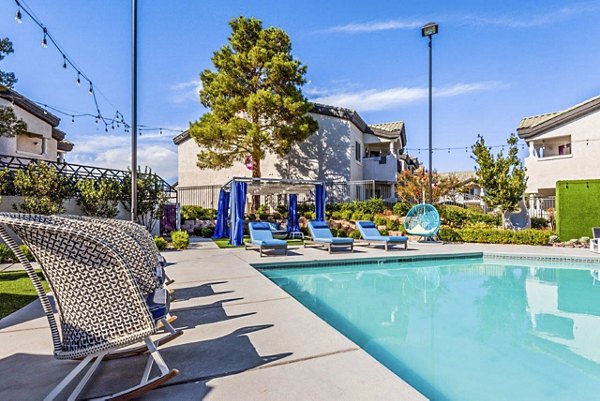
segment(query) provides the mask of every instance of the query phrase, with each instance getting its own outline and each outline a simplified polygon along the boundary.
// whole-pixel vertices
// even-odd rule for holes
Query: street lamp
[[[421,30],[422,37],[428,37],[429,39],[428,43],[429,51],[429,174],[428,203],[432,204],[432,173],[433,169],[432,164],[432,36],[438,33],[438,23],[430,22],[423,26]]]
[[[137,123],[137,56],[138,51],[137,47],[138,43],[137,36],[138,11],[137,0],[132,0],[132,85],[131,89],[132,93],[131,99],[132,101],[131,109],[132,108],[131,150],[131,220],[135,222],[137,215],[137,134],[138,130]]]

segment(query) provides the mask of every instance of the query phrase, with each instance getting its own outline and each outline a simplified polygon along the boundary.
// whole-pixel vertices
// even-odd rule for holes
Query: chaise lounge
[[[304,245],[306,248],[307,243],[318,244],[327,248],[330,254],[332,251],[333,247],[337,246],[344,247],[350,247],[350,251],[353,252],[354,242],[353,238],[342,238],[334,237],[331,232],[328,225],[325,221],[319,221],[313,220],[308,222],[308,227],[312,240],[305,240]]]
[[[366,241],[368,246],[372,243],[382,243],[384,246],[386,251],[394,245],[399,244],[404,244],[404,249],[407,249],[408,238],[404,236],[383,236],[377,229],[374,223],[370,221],[357,221],[356,226],[360,233],[364,241]]]
[[[245,249],[259,249],[260,256],[262,257],[264,249],[284,249],[286,257],[288,252],[287,247],[287,243],[285,240],[275,239],[273,237],[270,225],[268,223],[260,222],[249,223],[249,231],[251,240],[250,243],[245,244]]]
[[[590,251],[598,253],[600,253],[600,227],[593,227],[592,230],[592,238],[591,238],[589,243],[590,249]]]

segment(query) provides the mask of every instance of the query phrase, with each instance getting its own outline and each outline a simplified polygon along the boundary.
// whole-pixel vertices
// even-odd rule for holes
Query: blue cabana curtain
[[[237,246],[243,245],[243,239],[244,217],[246,199],[247,189],[247,183],[233,181],[231,185],[230,196],[231,220],[230,244]]]
[[[315,201],[316,221],[325,221],[325,208],[326,192],[323,184],[315,184]]]
[[[228,217],[229,213],[229,205],[230,193],[223,188],[221,188],[219,195],[218,206],[216,224],[214,233],[212,238],[216,239],[229,237]]]
[[[289,194],[288,203],[288,208],[287,231],[288,233],[293,232],[299,232],[300,230],[298,217],[297,200],[297,194]]]

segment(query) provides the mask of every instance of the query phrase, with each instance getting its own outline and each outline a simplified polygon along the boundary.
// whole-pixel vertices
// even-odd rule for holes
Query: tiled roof
[[[382,130],[393,132],[394,131],[400,131],[404,129],[404,122],[402,121],[395,121],[397,122],[392,122],[375,124],[371,124],[370,127],[374,128],[372,127],[378,128]]]
[[[57,144],[57,149],[60,150],[69,152],[70,151],[73,149],[74,145],[73,143],[67,140],[63,139],[64,140],[60,140]]]
[[[313,108],[310,112],[317,114],[330,116],[350,121],[364,133],[371,134],[389,139],[394,139],[402,136],[403,145],[407,144],[405,134],[404,123],[401,121],[371,125],[367,125],[355,110],[334,106],[316,103],[312,103]],[[187,130],[173,138],[173,142],[178,145],[190,138],[188,130]]]
[[[592,112],[600,110],[600,96],[596,96],[566,109],[561,111],[542,114],[534,116],[526,117],[521,120],[517,131],[520,138],[527,139],[545,132],[560,125],[565,124],[575,119],[580,118]]]

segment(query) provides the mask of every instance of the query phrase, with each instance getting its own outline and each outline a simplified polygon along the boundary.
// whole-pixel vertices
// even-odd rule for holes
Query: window
[[[355,141],[355,160],[359,162],[361,162],[362,158],[362,153],[361,144],[357,141]]]
[[[570,144],[565,144],[563,145],[559,145],[558,148],[558,154],[561,155],[570,155],[571,153],[571,148]]]

